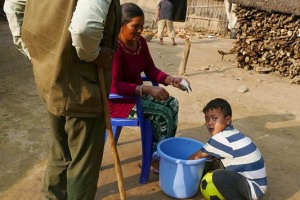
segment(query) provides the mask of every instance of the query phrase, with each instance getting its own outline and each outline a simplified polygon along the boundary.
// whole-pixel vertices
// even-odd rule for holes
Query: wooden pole
[[[185,44],[184,55],[181,61],[181,62],[178,75],[186,75],[186,67],[189,55],[191,43],[188,37],[185,41]]]
[[[158,31],[156,31],[152,33],[148,33],[148,34],[143,36],[146,41],[149,42],[151,41],[153,37],[157,32]]]
[[[101,67],[97,67],[98,71],[99,82],[101,95],[102,99],[104,112],[105,118],[106,127],[108,135],[108,140],[111,147],[112,152],[114,160],[115,167],[117,175],[118,185],[121,200],[125,200],[126,196],[124,186],[123,176],[119,157],[113,135],[112,126],[110,118],[110,114],[108,106],[107,94],[105,84],[104,73],[102,68]],[[102,80],[102,82],[99,81]]]

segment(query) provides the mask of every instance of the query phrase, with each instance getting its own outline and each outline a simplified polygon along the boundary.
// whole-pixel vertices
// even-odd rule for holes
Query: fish
[[[186,79],[182,79],[180,83],[179,84],[180,89],[184,91],[185,91],[189,92],[187,93],[192,92],[192,90],[190,82]]]

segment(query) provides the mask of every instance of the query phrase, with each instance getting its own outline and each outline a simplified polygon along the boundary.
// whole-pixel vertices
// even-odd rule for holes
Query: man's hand
[[[91,62],[93,63],[99,67],[102,67],[104,69],[108,67],[108,64],[112,59],[115,52],[113,49],[105,47],[101,47],[101,49],[97,58],[93,61]]]

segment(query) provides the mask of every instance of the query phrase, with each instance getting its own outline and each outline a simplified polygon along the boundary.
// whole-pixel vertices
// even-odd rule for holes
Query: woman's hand
[[[157,86],[148,86],[144,85],[143,92],[145,94],[150,95],[155,99],[159,101],[165,101],[169,99],[169,94],[164,88]]]
[[[182,81],[182,78],[178,77],[168,76],[165,81],[166,86],[167,85],[171,85],[180,89],[179,83]]]
[[[174,77],[172,80],[172,85],[177,88],[181,89],[180,86],[181,85],[179,85],[183,78],[178,77]]]
[[[192,91],[190,84],[188,80],[180,77],[176,77],[168,76],[165,81],[165,84],[168,85],[173,85],[171,86],[181,89],[179,90],[188,91],[186,92]]]

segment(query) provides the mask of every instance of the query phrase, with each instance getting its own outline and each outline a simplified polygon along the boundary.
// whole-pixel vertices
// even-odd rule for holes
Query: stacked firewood
[[[238,21],[238,38],[232,50],[237,53],[237,63],[238,67],[256,71],[264,73],[275,72],[279,73],[281,76],[293,78],[300,75],[300,17],[298,16],[279,13],[271,13],[250,8],[238,7],[236,10],[236,14]]]

